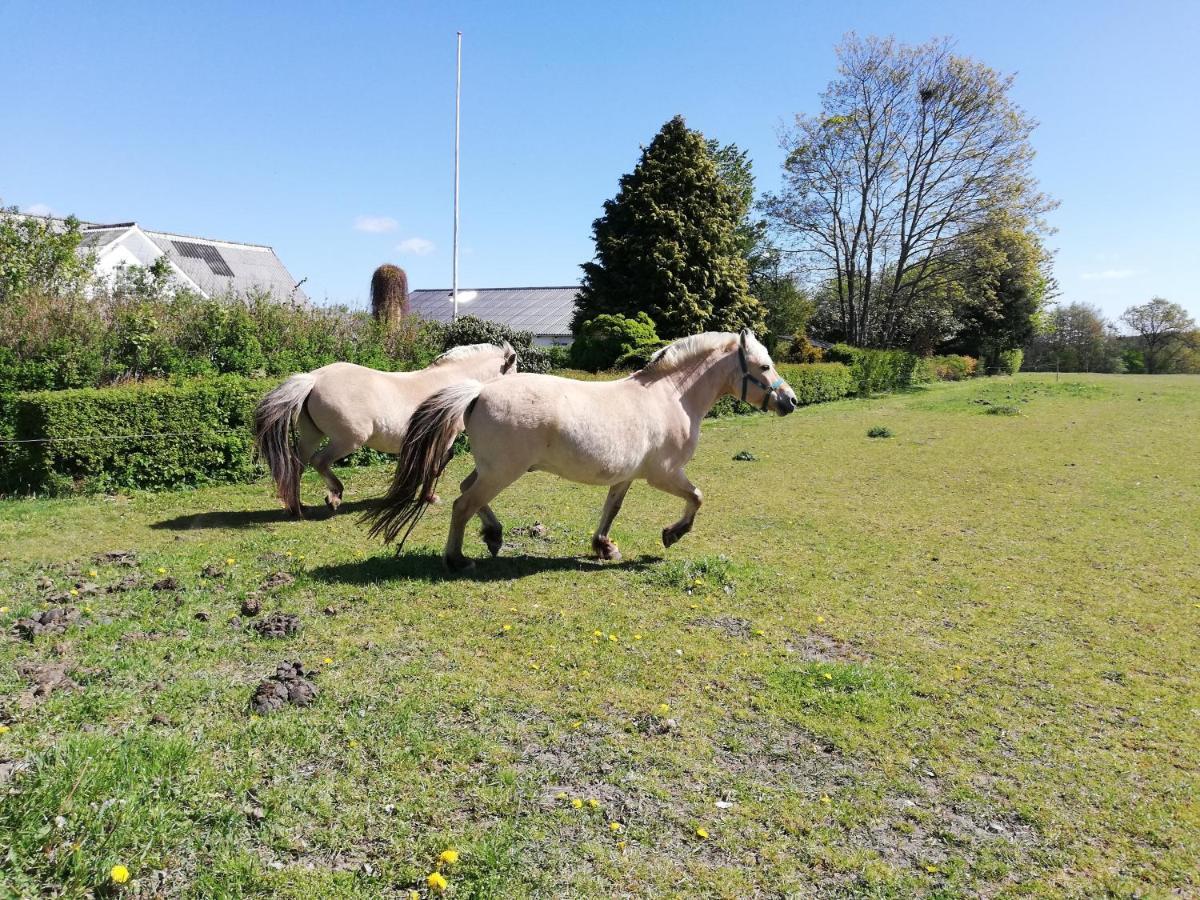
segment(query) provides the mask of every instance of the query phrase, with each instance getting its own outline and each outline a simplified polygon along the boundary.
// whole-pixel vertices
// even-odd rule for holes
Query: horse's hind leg
[[[449,533],[443,556],[444,563],[450,570],[459,570],[470,567],[472,563],[461,553],[466,524],[478,513],[483,518],[486,538],[489,519],[483,514],[484,509],[498,528],[499,523],[487,507],[488,502],[516,479],[487,474],[481,475],[478,468],[463,484],[471,483],[454,502]],[[493,544],[489,541],[489,550]]]
[[[683,470],[679,469],[673,472],[665,473],[647,480],[654,487],[686,500],[684,515],[678,521],[663,529],[662,536],[664,547],[670,547],[691,530],[695,516],[703,501],[702,493],[689,480]]]
[[[286,486],[284,500],[289,512],[298,517],[303,517],[303,507],[300,496],[301,477],[304,469],[310,462],[325,437],[306,412],[302,410],[297,419],[296,426],[297,452],[301,462],[294,473],[291,483]]]
[[[503,529],[502,525],[489,506],[485,504],[479,509],[478,513],[481,523],[481,535],[493,557],[498,556],[503,544]],[[466,492],[476,481],[478,476],[475,470],[460,484],[460,492]]]
[[[321,475],[328,488],[326,504],[335,511],[341,503],[344,490],[344,486],[331,469],[335,463],[361,447],[363,443],[353,438],[341,437],[331,437],[327,445],[310,459],[312,464]]]
[[[592,545],[594,551],[601,560],[621,560],[621,555],[616,543],[609,538],[608,534],[613,521],[620,510],[625,496],[633,481],[627,481],[610,487],[603,509],[601,519],[593,536]]]

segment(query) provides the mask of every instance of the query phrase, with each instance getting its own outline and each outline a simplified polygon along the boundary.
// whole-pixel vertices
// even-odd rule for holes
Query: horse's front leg
[[[680,469],[648,479],[649,483],[654,487],[685,500],[684,514],[678,521],[663,529],[662,536],[664,547],[670,547],[691,530],[696,513],[702,504],[703,498],[701,491],[692,484],[683,470]]]
[[[625,496],[633,481],[626,481],[610,487],[603,509],[601,519],[593,536],[592,545],[594,551],[601,560],[620,560],[621,556],[617,544],[607,536],[613,521],[620,510]]]

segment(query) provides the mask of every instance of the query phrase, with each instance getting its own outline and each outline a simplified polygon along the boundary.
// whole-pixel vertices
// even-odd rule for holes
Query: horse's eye
[[[767,372],[770,368],[770,366],[768,365],[762,365],[761,369],[763,372]]]

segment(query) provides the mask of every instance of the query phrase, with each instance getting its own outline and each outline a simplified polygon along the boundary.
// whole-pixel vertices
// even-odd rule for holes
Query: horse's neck
[[[697,422],[705,416],[721,396],[728,392],[729,372],[732,362],[727,355],[717,356],[714,360],[711,356],[691,364],[685,363],[677,370],[659,379],[656,386],[676,398],[693,422]]]

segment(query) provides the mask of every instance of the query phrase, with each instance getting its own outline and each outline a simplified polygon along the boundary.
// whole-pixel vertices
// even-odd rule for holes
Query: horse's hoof
[[[430,493],[423,498],[423,502],[429,505],[437,505],[441,503],[441,500],[439,495],[435,493]]]
[[[600,538],[593,541],[593,549],[599,559],[607,561],[620,561],[622,557],[617,544],[609,538]]]
[[[679,540],[681,536],[674,531],[670,526],[662,530],[662,541],[665,548],[669,548]]]
[[[503,546],[503,535],[502,528],[498,527],[493,528],[485,526],[481,530],[481,535],[492,557],[497,557]]]
[[[474,568],[474,562],[460,554],[456,556],[444,556],[443,561],[447,570],[451,572],[462,572]]]

